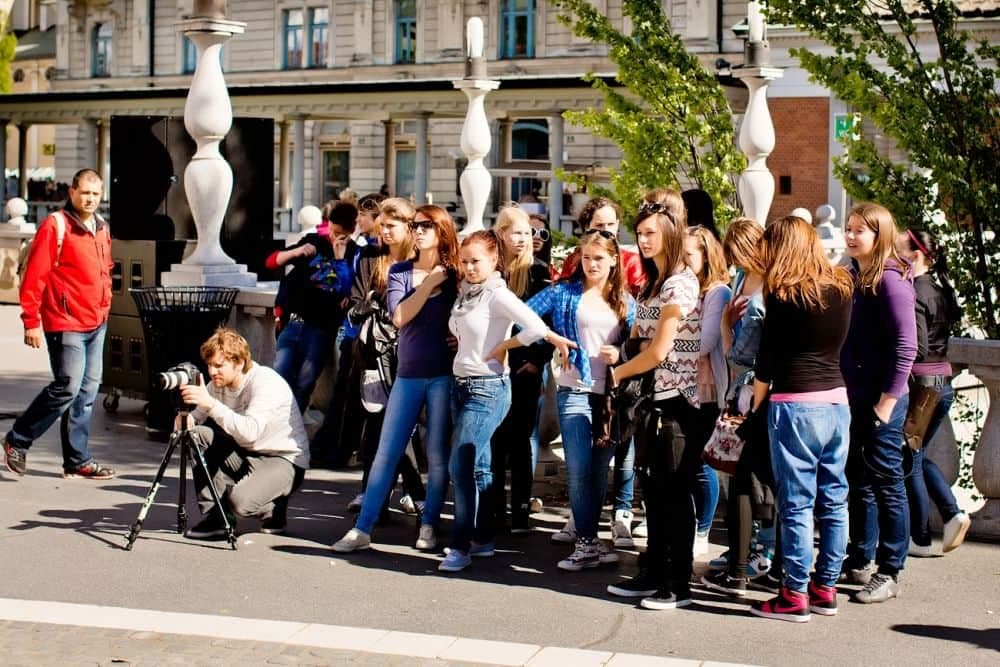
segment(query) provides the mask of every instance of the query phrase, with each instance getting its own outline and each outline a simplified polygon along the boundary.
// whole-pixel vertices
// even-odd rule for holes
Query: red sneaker
[[[809,610],[814,613],[826,616],[832,616],[837,614],[837,591],[835,587],[818,584],[810,580],[808,586]]]
[[[780,591],[778,596],[767,601],[754,603],[750,610],[753,615],[773,619],[800,623],[810,621],[809,599],[808,594],[791,590],[783,586]]]
[[[92,460],[88,463],[73,469],[64,469],[63,478],[85,478],[101,480],[110,479],[116,476],[116,472],[112,469],[99,464],[96,460]]]

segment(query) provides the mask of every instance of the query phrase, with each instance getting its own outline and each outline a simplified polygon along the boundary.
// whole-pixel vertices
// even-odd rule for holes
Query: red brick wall
[[[769,221],[786,215],[797,207],[805,207],[812,213],[820,205],[828,203],[828,185],[829,155],[828,144],[829,122],[829,98],[769,98],[768,102],[776,132],[776,146],[767,163],[775,179],[775,195],[769,216]],[[781,195],[780,176],[791,176],[791,194]]]

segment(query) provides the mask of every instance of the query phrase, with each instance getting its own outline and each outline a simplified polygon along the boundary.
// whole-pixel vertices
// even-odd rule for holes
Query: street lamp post
[[[460,138],[460,148],[468,160],[460,178],[460,188],[468,221],[462,231],[463,236],[484,229],[483,216],[490,194],[492,183],[491,176],[483,161],[492,146],[492,138],[485,110],[485,95],[499,87],[500,81],[488,79],[484,51],[483,21],[478,17],[468,19],[466,31],[466,69],[464,78],[453,82],[455,88],[463,91],[468,99],[468,107]]]

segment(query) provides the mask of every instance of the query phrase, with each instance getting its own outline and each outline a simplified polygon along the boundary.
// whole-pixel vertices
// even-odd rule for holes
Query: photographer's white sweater
[[[302,469],[309,468],[309,445],[303,422],[291,389],[285,380],[274,369],[254,363],[238,388],[207,386],[208,393],[217,400],[211,410],[206,413],[199,408],[192,412],[195,421],[199,423],[210,417],[242,447],[257,454],[283,457]]]

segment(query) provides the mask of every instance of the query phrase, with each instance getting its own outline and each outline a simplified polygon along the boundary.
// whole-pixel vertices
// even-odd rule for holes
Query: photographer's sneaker
[[[944,524],[943,531],[943,553],[947,553],[957,548],[963,543],[967,531],[971,523],[970,517],[964,512],[960,512]]]
[[[810,609],[808,594],[795,591],[782,587],[777,597],[767,601],[753,603],[750,610],[751,614],[765,618],[801,623],[810,621]]]
[[[187,529],[184,534],[188,539],[198,539],[205,540],[226,537],[227,533],[225,523],[220,513],[213,509],[197,524]],[[235,524],[232,520],[230,524],[235,530]]]
[[[875,573],[864,587],[855,594],[855,600],[863,604],[868,604],[884,602],[899,595],[899,586],[895,577],[887,574]]]
[[[348,512],[356,513],[360,512],[363,504],[364,498],[365,493],[359,493],[348,503],[347,508]]]
[[[628,510],[616,510],[614,516],[611,528],[611,532],[613,545],[617,548],[634,548],[634,541],[631,530],[632,512]]]
[[[556,543],[573,544],[577,542],[577,532],[575,528],[575,523],[573,517],[571,516],[562,528],[551,536],[551,541]]]
[[[332,551],[339,553],[348,553],[359,550],[369,548],[371,543],[370,535],[356,528],[352,528],[338,541],[331,546]]]
[[[827,616],[832,616],[837,614],[837,591],[835,587],[818,584],[810,580],[808,586],[809,608],[812,613]]]
[[[5,438],[3,445],[6,466],[9,471],[23,477],[26,471],[26,453],[17,449]]]
[[[114,478],[117,473],[112,469],[102,465],[95,460],[89,462],[76,468],[64,469],[63,478],[83,478],[100,480],[104,480]]]

